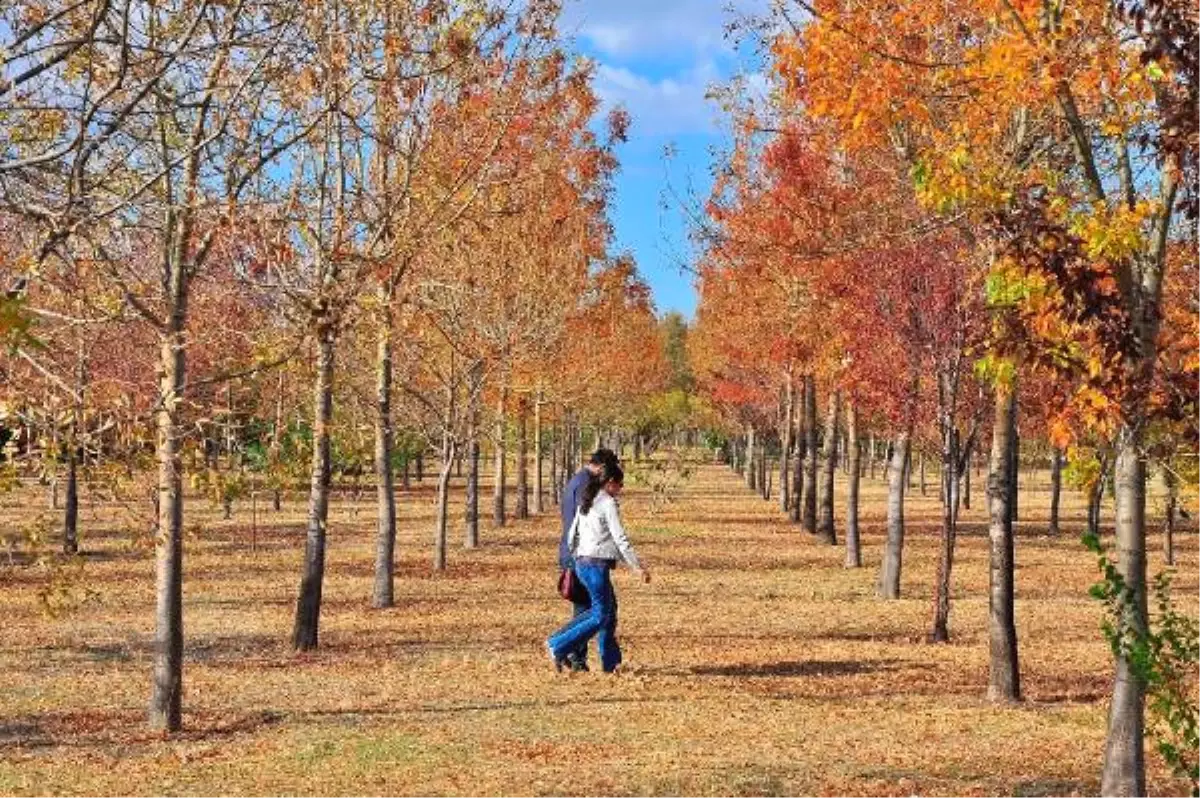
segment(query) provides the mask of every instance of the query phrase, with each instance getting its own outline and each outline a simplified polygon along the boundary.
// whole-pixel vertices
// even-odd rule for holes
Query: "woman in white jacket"
[[[575,617],[551,636],[546,644],[557,669],[561,670],[568,654],[587,642],[593,635],[597,636],[602,667],[605,672],[612,672],[622,661],[621,651],[616,639],[617,603],[611,580],[611,570],[621,559],[640,574],[643,582],[650,582],[650,572],[640,561],[623,528],[616,499],[623,485],[623,473],[619,466],[611,465],[593,477],[585,489],[580,507],[569,534],[569,547],[574,559],[576,572],[591,597],[591,610]]]

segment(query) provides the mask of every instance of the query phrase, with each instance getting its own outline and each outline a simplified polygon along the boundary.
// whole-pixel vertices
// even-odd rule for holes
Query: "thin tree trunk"
[[[556,506],[560,503],[558,474],[559,452],[561,444],[561,428],[556,424],[551,426],[551,439],[549,473],[550,477],[549,482],[550,496],[552,504]]]
[[[959,455],[958,432],[954,424],[955,399],[952,387],[947,387],[942,391],[948,405],[941,411],[942,443],[942,489],[947,498],[942,504],[942,532],[933,613],[933,623],[929,638],[931,642],[945,642],[949,640],[949,625],[951,580],[957,529],[957,467]],[[943,378],[943,385],[952,381],[948,378]]]
[[[528,456],[528,400],[523,394],[518,401],[517,446],[517,469],[515,518],[520,519],[527,519],[529,515]]]
[[[455,440],[449,432],[444,432],[441,453],[441,459],[437,490],[437,503],[435,529],[435,546],[434,567],[435,571],[445,571],[447,563],[449,488],[455,454]]]
[[[969,461],[963,471],[963,505],[964,509],[971,509],[971,474],[972,470]]]
[[[380,286],[380,312],[377,349],[377,365],[375,443],[375,466],[377,490],[377,530],[374,584],[372,606],[376,608],[392,607],[394,603],[394,554],[396,535],[396,512],[394,474],[392,465],[393,435],[391,408],[392,372],[392,298],[389,283]]]
[[[848,400],[846,411],[847,441],[847,454],[849,462],[846,525],[846,549],[844,565],[848,568],[857,568],[862,566],[858,520],[859,486],[862,473],[861,464],[862,451],[857,426],[857,412],[853,402]]]
[[[420,447],[416,453],[414,462],[415,470],[415,477],[417,482],[423,482],[424,478],[424,454],[427,443],[426,441],[422,441],[421,449]]]
[[[800,387],[801,395],[799,399],[800,406],[795,414],[794,455],[792,487],[792,497],[789,514],[791,522],[798,524],[802,518],[802,509],[805,485],[804,480],[806,449],[806,437],[804,425],[804,401],[803,394],[806,390],[802,380]],[[809,484],[808,489],[813,489]]]
[[[279,480],[280,476],[278,472],[281,466],[281,452],[283,429],[283,395],[284,373],[281,367],[278,376],[274,419],[270,447],[270,460],[272,467],[276,472],[274,476],[275,480]],[[277,512],[281,511],[282,497],[282,491],[277,482],[276,486],[273,490],[272,502],[273,510]]]
[[[480,472],[479,403],[481,364],[477,363],[472,372],[467,421],[468,426],[467,437],[467,475],[465,491],[465,548],[474,549],[479,545],[479,482]]]
[[[1059,448],[1055,447],[1052,452],[1051,469],[1051,486],[1050,515],[1048,529],[1049,535],[1059,535],[1061,480],[1063,460],[1063,453]]]
[[[818,533],[822,540],[832,545],[837,543],[834,521],[834,482],[836,470],[838,434],[838,422],[840,402],[840,392],[834,389],[829,395],[824,437],[825,449],[821,489]]]
[[[990,554],[989,581],[989,681],[988,696],[991,701],[1017,701],[1021,698],[1017,639],[1014,615],[1014,547],[1011,482],[1016,479],[1013,467],[1012,449],[1014,445],[1017,407],[1015,386],[999,385],[996,390],[992,453],[987,492],[988,497]]]
[[[804,531],[815,534],[817,530],[817,450],[816,399],[815,378],[811,373],[805,377],[805,398],[804,409],[806,444],[808,456],[806,480],[808,488],[804,495],[803,518]]]
[[[904,484],[905,474],[904,463],[909,452],[911,429],[907,428],[897,436],[894,443],[893,454],[888,467],[887,534],[885,553],[880,574],[878,592],[881,597],[887,599],[898,599],[900,595],[900,588],[904,534]]]
[[[919,452],[919,482],[920,492],[922,496],[925,496],[927,492],[925,453],[923,449]]]
[[[758,478],[755,431],[752,425],[748,430],[747,437],[747,463],[746,478],[747,486],[752,490],[756,490]]]
[[[180,455],[181,430],[178,416],[182,403],[186,372],[185,344],[188,290],[187,271],[180,258],[167,266],[169,313],[167,329],[160,338],[160,389],[155,411],[158,470],[155,575],[156,593],[153,683],[148,716],[151,728],[178,732],[182,722],[183,658],[182,578],[183,554],[183,512],[182,465]]]
[[[1009,488],[1011,492],[1010,503],[1010,511],[1015,529],[1019,519],[1019,500],[1020,462],[1019,454],[1020,450],[1019,431],[1014,427],[1010,452],[1012,463],[1010,467],[1010,476]]]
[[[506,421],[505,416],[507,393],[507,388],[502,388],[498,399],[497,410],[494,471],[495,477],[493,496],[493,526],[500,527],[505,525],[506,505],[506,456],[505,433]]]
[[[1140,429],[1126,425],[1119,430],[1116,447],[1115,475],[1117,568],[1134,600],[1124,604],[1119,625],[1136,638],[1144,638],[1148,625],[1146,594],[1145,508],[1146,467],[1140,452],[1142,443]],[[1101,794],[1108,796],[1145,795],[1144,730],[1145,684],[1123,650],[1116,655],[1112,701],[1110,705]]]
[[[876,442],[873,430],[869,435],[868,450],[868,466],[870,479],[875,479],[876,475]]]
[[[543,489],[543,458],[542,399],[540,390],[535,400],[534,417],[534,463],[533,512],[539,515],[544,512]]]
[[[333,383],[336,331],[333,324],[323,321],[318,327],[318,354],[314,392],[313,452],[303,577],[300,587],[293,632],[293,646],[298,652],[317,648],[323,581],[331,476],[331,427],[333,400]]]
[[[779,479],[779,488],[780,510],[785,513],[789,510],[790,493],[788,483],[789,473],[789,457],[792,446],[792,434],[794,407],[794,388],[792,376],[789,372],[785,390],[785,405],[783,422],[781,430],[781,449]]]
[[[1167,494],[1164,524],[1162,550],[1164,561],[1167,566],[1173,566],[1175,562],[1174,547],[1173,541],[1175,520],[1178,504],[1178,478],[1167,463],[1163,463],[1163,479]]]

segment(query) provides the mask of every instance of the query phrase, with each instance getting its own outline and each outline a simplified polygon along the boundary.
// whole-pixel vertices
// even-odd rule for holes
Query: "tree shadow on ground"
[[[691,675],[734,677],[820,677],[854,675],[896,670],[900,667],[900,660],[889,659],[872,661],[840,660],[785,661],[769,663],[746,663],[717,666],[693,666],[687,670]]]

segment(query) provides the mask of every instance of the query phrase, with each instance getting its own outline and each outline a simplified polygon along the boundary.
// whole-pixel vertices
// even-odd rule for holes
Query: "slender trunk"
[[[804,409],[806,441],[806,447],[808,455],[806,481],[808,488],[804,495],[803,518],[803,527],[805,531],[815,534],[817,530],[817,442],[815,377],[809,373],[805,378],[805,400]]]
[[[323,320],[318,327],[318,356],[314,389],[313,444],[309,503],[303,576],[298,597],[293,633],[293,646],[298,652],[317,648],[324,569],[331,475],[331,429],[333,398],[333,383],[336,330],[334,324]]]
[[[1164,523],[1162,550],[1165,564],[1172,567],[1175,563],[1174,548],[1173,542],[1175,520],[1178,504],[1178,478],[1167,463],[1163,463],[1163,479],[1167,494]]]
[[[507,394],[507,388],[502,388],[498,400],[494,451],[495,455],[494,470],[495,479],[493,497],[493,524],[497,527],[505,526],[506,502],[506,446],[505,442],[506,422],[505,414]]]
[[[944,393],[949,404],[941,413],[942,441],[942,490],[947,498],[942,504],[942,529],[939,561],[933,611],[933,625],[928,639],[932,642],[945,642],[949,640],[949,626],[951,580],[957,529],[957,464],[959,456],[958,432],[953,420],[954,396],[948,388]]]
[[[149,709],[149,723],[152,728],[174,731],[181,729],[183,641],[182,594],[183,536],[183,497],[180,441],[183,435],[178,416],[182,401],[186,373],[185,336],[187,313],[187,274],[182,264],[176,262],[169,270],[171,312],[168,329],[161,337],[160,354],[160,389],[155,411],[157,458],[158,462],[156,552],[155,564],[156,584],[156,624],[153,661],[153,686]]]
[[[768,466],[768,459],[765,445],[761,447],[759,466],[759,481],[761,497],[765,500],[769,500],[771,487],[769,480],[769,476],[770,470]]]
[[[476,361],[470,369],[468,385],[467,427],[467,475],[465,491],[465,547],[469,549],[477,548],[479,542],[479,489],[481,452],[480,435],[480,404],[482,395],[483,369],[483,361]]]
[[[1124,603],[1118,625],[1137,640],[1143,638],[1147,630],[1145,526],[1145,462],[1141,455],[1142,434],[1139,428],[1126,425],[1120,429],[1116,443],[1115,478],[1117,568],[1134,600]],[[1109,709],[1107,738],[1101,788],[1101,795],[1112,796],[1145,795],[1144,731],[1145,683],[1123,650],[1116,655],[1112,702]]]
[[[1052,452],[1051,469],[1051,484],[1050,515],[1048,529],[1050,535],[1060,535],[1059,517],[1060,513],[1061,475],[1063,462],[1063,453],[1059,448],[1055,447]]]
[[[847,441],[847,454],[849,462],[846,525],[846,551],[844,563],[846,568],[857,568],[862,566],[858,520],[859,484],[862,473],[861,466],[861,457],[862,453],[857,426],[857,412],[853,402],[848,401],[846,411]]]
[[[963,471],[963,489],[962,500],[964,509],[971,509],[971,470],[969,461]]]
[[[747,447],[746,470],[745,474],[747,486],[752,490],[755,490],[757,486],[757,467],[756,450],[755,431],[752,425],[747,430]]]
[[[990,553],[989,582],[989,645],[990,657],[988,698],[993,701],[1017,701],[1021,698],[1017,641],[1014,614],[1014,547],[1011,482],[1016,479],[1012,454],[1017,407],[1015,386],[1000,386],[996,389],[992,452],[987,491],[988,498]]]
[[[557,506],[560,500],[559,491],[558,473],[559,453],[561,442],[561,431],[558,425],[552,425],[551,432],[551,438],[549,472],[550,478],[549,482],[550,496],[552,504]]]
[[[418,482],[423,482],[424,478],[424,453],[427,442],[423,440],[421,444],[421,448],[416,452],[414,464],[415,468],[415,477]]]
[[[800,406],[796,411],[794,442],[795,453],[793,466],[792,495],[789,515],[791,522],[799,524],[802,518],[802,508],[805,484],[804,476],[806,449],[806,438],[804,425],[803,396],[800,396]],[[800,391],[804,393],[804,386],[801,382]],[[808,489],[813,489],[809,484]]]
[[[283,393],[284,373],[282,368],[278,372],[275,408],[270,447],[270,459],[271,467],[275,472],[273,476],[277,483],[273,490],[272,503],[274,512],[281,511],[282,497],[282,491],[278,483],[281,478],[279,472],[281,465],[281,452],[283,429]]]
[[[821,539],[832,545],[836,543],[833,506],[834,502],[834,485],[836,462],[837,457],[836,453],[838,438],[837,432],[840,401],[840,392],[834,389],[829,395],[824,437],[825,448],[820,501],[818,532]]]
[[[790,495],[788,482],[789,472],[789,457],[792,446],[792,432],[794,408],[794,392],[793,379],[789,373],[785,389],[785,403],[781,433],[781,449],[779,479],[779,489],[780,511],[786,513],[789,507]]]
[[[540,390],[535,400],[534,415],[534,461],[533,512],[539,515],[544,512],[543,489],[543,441],[542,418],[542,398]]]
[[[449,498],[449,487],[455,455],[455,442],[450,432],[444,432],[441,450],[441,459],[437,489],[437,506],[436,513],[434,570],[445,571],[447,563],[448,520]]]
[[[919,453],[919,482],[920,494],[925,497],[927,490],[925,453],[922,449]]]
[[[1012,462],[1010,466],[1010,477],[1009,488],[1011,493],[1010,500],[1010,510],[1015,530],[1019,517],[1019,502],[1020,460],[1019,456],[1020,448],[1019,433],[1014,426],[1012,434],[1012,441],[1010,451]]]
[[[515,517],[520,520],[529,518],[528,455],[528,400],[523,394],[518,401],[517,438],[517,461],[516,500]]]
[[[909,451],[911,432],[911,428],[906,428],[897,437],[893,446],[893,454],[888,467],[887,536],[885,553],[880,574],[878,590],[880,597],[887,599],[899,599],[900,589],[903,544],[904,540],[904,463]]]
[[[391,293],[389,285],[385,283],[380,288],[380,312],[377,349],[377,378],[374,461],[377,489],[377,529],[374,584],[372,606],[376,608],[392,607],[394,602],[394,554],[396,535],[396,513],[394,475],[392,466],[393,436],[391,408],[392,372],[392,324]]]
[[[876,442],[873,430],[869,435],[868,448],[868,466],[870,479],[875,479],[876,473]]]

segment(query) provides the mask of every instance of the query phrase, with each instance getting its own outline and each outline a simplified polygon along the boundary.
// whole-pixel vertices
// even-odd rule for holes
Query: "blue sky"
[[[689,181],[698,195],[704,198],[710,185],[711,148],[727,141],[720,109],[704,96],[711,85],[724,82],[742,67],[743,59],[725,38],[726,3],[716,0],[568,0],[562,23],[563,34],[574,37],[579,52],[597,61],[595,88],[606,106],[623,104],[632,116],[629,142],[620,148],[621,171],[617,178],[611,217],[615,231],[615,249],[633,251],[642,274],[652,288],[659,313],[677,310],[691,318],[697,302],[692,277],[679,266],[689,255],[686,231],[677,208],[662,209],[668,179],[678,190],[686,190]],[[765,5],[765,0],[740,0],[739,11]],[[676,153],[668,165],[662,155],[669,144]]]

